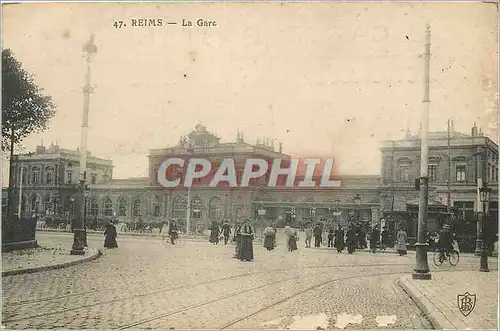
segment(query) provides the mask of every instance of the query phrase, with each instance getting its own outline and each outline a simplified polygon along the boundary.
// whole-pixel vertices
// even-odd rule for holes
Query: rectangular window
[[[468,201],[455,201],[454,203],[454,207],[456,208],[458,215],[459,218],[463,220],[469,221],[473,221],[474,219],[474,202]]]
[[[96,181],[97,177],[95,174],[91,176],[91,184],[96,184]]]
[[[53,176],[52,172],[47,172],[46,175],[46,182],[47,184],[51,184],[53,180]]]
[[[498,182],[498,168],[495,169],[494,178],[494,182]]]
[[[67,183],[70,184],[72,183],[72,173],[73,172],[69,171],[67,173]]]
[[[466,180],[466,166],[464,165],[457,165],[456,168],[456,181],[459,182],[465,182]]]
[[[428,166],[428,172],[429,180],[432,181],[436,181],[437,165],[434,165],[432,164]]]
[[[400,181],[405,182],[407,182],[409,178],[408,171],[408,167],[404,166],[405,167],[400,167]]]
[[[154,205],[154,217],[160,217],[160,205]]]
[[[32,178],[32,182],[33,184],[37,184],[39,181],[39,173],[38,171],[34,171],[33,174]]]

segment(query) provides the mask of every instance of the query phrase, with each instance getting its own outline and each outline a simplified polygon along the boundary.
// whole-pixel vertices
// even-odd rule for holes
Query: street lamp
[[[484,183],[482,187],[479,189],[480,195],[480,200],[483,205],[483,214],[481,218],[481,245],[480,268],[480,272],[489,272],[488,263],[488,255],[487,244],[485,238],[485,228],[484,230],[485,223],[485,219],[487,220],[488,213],[487,206],[488,205],[491,191],[491,188],[487,188],[487,183]]]
[[[186,225],[186,235],[189,236],[191,232],[191,185],[188,185],[187,190],[187,206]],[[193,155],[194,151],[190,144],[186,151],[189,158]]]

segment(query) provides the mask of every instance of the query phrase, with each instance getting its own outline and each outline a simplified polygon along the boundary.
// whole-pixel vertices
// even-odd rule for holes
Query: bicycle
[[[451,266],[455,266],[458,264],[459,260],[459,252],[455,250],[446,250],[445,249],[444,254],[441,254],[442,250],[439,249],[434,251],[433,261],[436,266],[441,266],[445,260],[449,260],[448,261]]]

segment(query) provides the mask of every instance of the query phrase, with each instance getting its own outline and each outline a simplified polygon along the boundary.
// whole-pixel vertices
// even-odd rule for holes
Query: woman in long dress
[[[400,256],[406,255],[407,253],[407,234],[404,228],[400,228],[397,235],[396,244],[396,249]]]
[[[253,244],[252,242],[254,238],[254,232],[250,224],[250,221],[247,219],[241,228],[240,232],[241,238],[240,237],[241,243],[239,257],[240,261],[253,261],[254,258],[253,253]]]
[[[264,247],[269,251],[274,250],[275,238],[275,231],[273,227],[269,226],[265,228],[264,233]]]
[[[220,230],[219,225],[216,223],[218,222],[213,221],[210,229],[211,233],[210,232],[210,237],[209,242],[215,244],[213,245],[218,244],[219,240]]]
[[[340,225],[338,225],[338,227],[335,231],[334,247],[336,248],[338,253],[339,253],[345,248],[344,237],[344,231]]]
[[[289,245],[289,251],[292,252],[298,249],[297,247],[298,233],[296,229],[292,229],[293,232],[292,233],[289,237],[289,242],[288,247]]]
[[[116,239],[117,235],[116,227],[110,222],[106,227],[104,234],[105,236],[104,247],[107,248],[116,248],[118,247]]]

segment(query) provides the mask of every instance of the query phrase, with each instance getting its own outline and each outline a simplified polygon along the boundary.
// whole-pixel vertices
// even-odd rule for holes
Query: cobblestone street
[[[183,241],[174,246],[153,238],[118,238],[119,249],[103,250],[104,255],[96,260],[67,268],[3,278],[3,324],[10,328],[176,328],[209,328],[213,329],[236,328],[298,329],[335,328],[432,328],[428,320],[396,283],[401,276],[412,272],[415,256],[411,253],[403,258],[394,254],[373,254],[361,251],[353,255],[341,254],[325,249],[306,249],[301,245],[298,252],[286,253],[281,238],[277,239],[279,248],[267,253],[261,245],[254,245],[255,263],[245,263],[233,259],[234,245],[212,245],[207,242]],[[73,238],[68,234],[42,234],[37,236],[40,243],[64,243],[70,249]],[[463,257],[457,267],[440,267],[439,271],[476,269],[478,260],[472,257]],[[102,248],[102,237],[89,237],[89,247]],[[437,271],[434,266],[430,265],[432,271]]]

